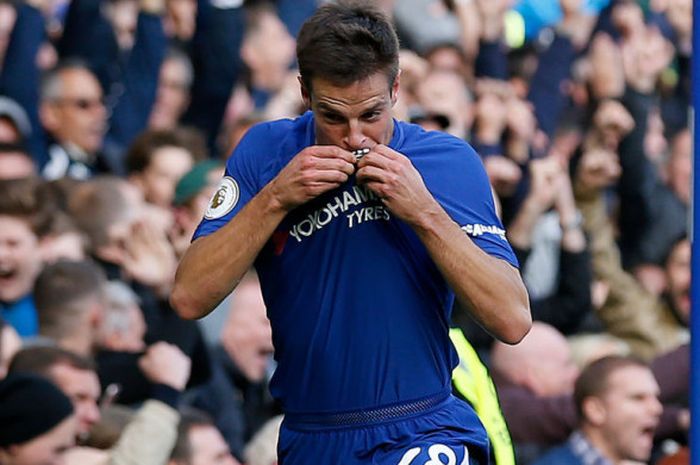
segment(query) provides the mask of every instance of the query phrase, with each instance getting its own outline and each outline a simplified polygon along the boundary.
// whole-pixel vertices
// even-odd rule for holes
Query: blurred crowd
[[[281,411],[266,389],[274,364],[269,324],[255,272],[251,271],[214,314],[199,322],[181,320],[167,303],[176,265],[216,189],[227,159],[250,126],[263,121],[296,116],[304,111],[294,61],[296,32],[319,2],[311,0],[0,0],[0,380],[0,465],[88,464],[190,465],[273,464]],[[692,144],[689,126],[692,0],[376,0],[393,18],[401,40],[401,89],[394,117],[470,141],[483,160],[508,237],[516,252],[530,296],[534,327],[517,347],[497,343],[457,306],[452,317],[491,373],[519,464],[686,464],[688,435],[690,242],[687,238]]]

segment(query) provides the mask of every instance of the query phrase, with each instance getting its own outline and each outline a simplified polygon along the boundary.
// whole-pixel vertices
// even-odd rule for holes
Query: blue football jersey
[[[277,365],[270,389],[288,412],[335,412],[377,407],[424,397],[448,389],[457,357],[447,332],[454,295],[412,228],[394,215],[370,190],[351,177],[346,183],[293,210],[283,220],[255,261],[272,329]],[[425,131],[418,126],[396,121],[390,147],[408,157],[422,176],[429,191],[467,235],[484,251],[518,266],[495,211],[488,179],[478,156],[467,143],[444,133]],[[230,158],[221,184],[195,234],[195,238],[214,232],[238,213],[299,151],[315,142],[313,113],[308,112],[296,119],[263,123],[251,128]]]

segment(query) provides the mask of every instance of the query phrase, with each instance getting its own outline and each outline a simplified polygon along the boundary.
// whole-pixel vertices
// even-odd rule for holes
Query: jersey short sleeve
[[[210,201],[202,219],[193,236],[193,240],[214,232],[230,221],[263,187],[261,176],[265,168],[264,164],[265,158],[260,156],[265,147],[269,147],[264,139],[269,136],[269,129],[265,123],[251,128],[228,159],[224,175]]]
[[[519,267],[514,253],[506,238],[505,229],[496,213],[494,199],[488,178],[480,158],[469,144],[450,135],[434,132],[426,133],[422,131],[414,136],[417,142],[406,144],[411,159],[417,166],[429,190],[464,233],[470,237],[477,246],[491,255],[505,260],[514,266]]]

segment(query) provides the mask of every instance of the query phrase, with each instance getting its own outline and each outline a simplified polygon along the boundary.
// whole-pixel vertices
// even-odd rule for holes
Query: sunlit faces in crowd
[[[142,172],[141,179],[141,184],[143,187],[145,199],[151,203],[163,207],[170,207],[174,194],[175,186],[179,179],[190,170],[193,164],[193,158],[191,153],[182,147],[166,146],[155,150],[152,156],[151,162],[147,168]]]
[[[240,465],[231,454],[228,446],[220,433],[214,426],[208,425],[197,425],[190,429],[189,434],[191,453],[190,465]]]
[[[184,53],[174,50],[170,50],[163,62],[160,69],[156,100],[151,111],[148,125],[149,129],[171,130],[176,127],[180,118],[189,105],[189,91],[193,78],[192,64]],[[188,0],[183,0],[184,4]]]
[[[39,245],[39,239],[25,220],[19,217],[4,215],[0,215],[0,302],[14,302],[30,293],[35,279],[41,270],[41,255]]]
[[[41,120],[46,129],[62,144],[72,144],[90,154],[95,153],[101,148],[107,124],[107,111],[103,102],[103,92],[99,83],[95,77],[88,69],[81,66],[72,66],[58,69],[50,75],[42,90]]]
[[[432,70],[418,86],[417,95],[419,104],[429,113],[445,115],[448,119],[450,124],[446,132],[461,138],[465,138],[472,124],[473,118],[472,99],[463,79],[456,72],[443,70]]]
[[[59,363],[50,369],[50,377],[64,394],[69,397],[73,405],[75,412],[77,437],[82,438],[87,436],[90,430],[100,419],[100,411],[97,403],[101,392],[100,384],[97,375],[94,371],[81,369],[63,363]]]
[[[8,446],[7,450],[0,449],[0,463],[7,465],[64,465],[63,454],[75,445],[75,434],[77,421],[75,415],[71,415],[47,432],[33,439],[21,444]]]
[[[237,367],[250,382],[260,382],[264,380],[273,350],[270,323],[266,315],[266,310],[257,276],[253,274],[246,276],[233,292],[230,302],[230,312],[221,336],[223,346]]]
[[[691,248],[690,241],[684,238],[674,244],[668,257],[665,265],[667,282],[667,290],[666,294],[669,298],[669,302],[674,312],[687,324],[689,324],[691,308],[690,297],[691,275]]]
[[[577,381],[575,394],[582,417],[582,430],[587,439],[612,463],[619,463],[624,460],[647,462],[652,451],[654,431],[658,425],[662,409],[659,399],[659,386],[650,369],[642,363],[612,356],[594,362],[582,372],[581,378]]]

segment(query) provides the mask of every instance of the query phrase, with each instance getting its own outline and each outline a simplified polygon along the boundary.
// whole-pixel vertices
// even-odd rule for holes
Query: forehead
[[[69,395],[83,394],[91,396],[95,398],[99,396],[100,385],[96,373],[90,370],[86,370],[78,369],[62,363],[51,368],[52,377],[63,391]]]
[[[99,83],[93,75],[88,70],[80,68],[68,68],[60,73],[63,91],[65,95],[82,94],[90,95],[92,94],[101,95],[102,92]]]
[[[193,450],[193,454],[216,454],[226,447],[226,445],[220,433],[215,427],[208,425],[196,425],[190,429],[189,437]]]
[[[684,239],[674,245],[669,256],[669,263],[678,261],[685,262],[690,260],[691,251],[690,244],[689,240]]]
[[[649,368],[643,366],[633,365],[629,365],[616,370],[608,376],[607,391],[608,395],[622,395],[629,396],[637,394],[657,394],[659,390],[658,384]]]
[[[0,237],[19,237],[34,236],[30,226],[27,221],[19,217],[0,214]]]
[[[320,105],[339,109],[345,107],[367,106],[390,100],[390,85],[388,81],[388,77],[382,72],[378,72],[363,79],[347,85],[340,85],[326,79],[318,77],[312,80],[312,102]]]

